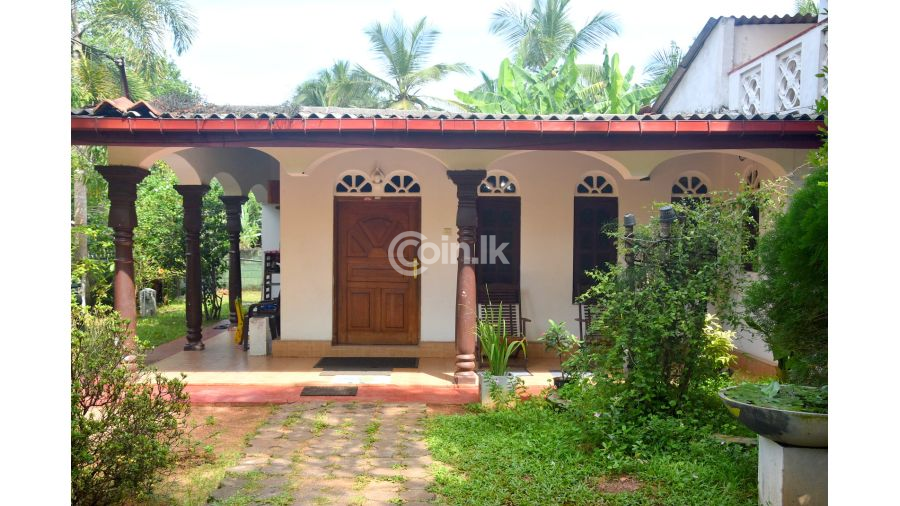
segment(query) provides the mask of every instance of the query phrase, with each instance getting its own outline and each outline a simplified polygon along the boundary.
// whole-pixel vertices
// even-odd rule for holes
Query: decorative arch
[[[575,192],[576,196],[590,196],[613,197],[617,197],[617,191],[612,178],[606,173],[599,171],[592,171],[584,175],[576,185]]]
[[[710,185],[708,180],[704,174],[694,171],[689,171],[682,174],[676,178],[672,185],[671,192],[672,198],[680,198],[700,196],[708,194]]]
[[[490,170],[479,186],[478,193],[482,196],[518,196],[519,192],[519,186],[517,181],[509,172],[498,170]]]
[[[773,177],[779,177],[787,175],[793,167],[791,158],[775,156],[770,157],[771,153],[761,153],[747,150],[737,149],[711,149],[707,150],[693,150],[681,151],[676,154],[672,154],[669,156],[663,156],[654,163],[653,168],[649,171],[648,176],[652,179],[661,167],[674,160],[694,155],[711,154],[719,154],[732,155],[736,157],[738,163],[747,160],[755,163],[766,170]]]
[[[315,158],[304,169],[285,169],[289,172],[296,173],[301,173],[305,175],[312,175],[321,167],[328,164],[328,162],[340,157],[357,152],[366,151],[372,151],[376,153],[372,156],[376,159],[381,157],[377,153],[380,151],[391,152],[389,151],[412,153],[439,164],[445,171],[448,167],[445,161],[423,149],[415,148],[394,148],[360,147],[358,148],[344,148],[330,152],[324,154]],[[385,159],[380,162],[388,166],[391,163],[389,159]]]
[[[231,173],[223,172],[218,172],[209,179],[216,179],[223,188],[223,194],[226,196],[239,196],[244,195],[241,186]]]
[[[250,188],[249,193],[252,193],[258,202],[263,203],[263,204],[268,202],[268,190],[265,185],[259,184],[255,184]]]

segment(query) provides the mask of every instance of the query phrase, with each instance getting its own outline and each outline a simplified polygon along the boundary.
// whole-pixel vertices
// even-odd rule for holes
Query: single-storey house
[[[346,354],[442,357],[455,362],[457,383],[474,383],[476,306],[494,295],[516,305],[528,322],[529,353],[541,354],[543,346],[534,343],[551,319],[575,324],[581,313],[575,298],[586,286],[585,270],[616,259],[615,244],[601,232],[632,212],[640,223],[649,220],[653,203],[739,187],[740,183],[789,175],[797,178],[810,150],[819,147],[823,118],[797,107],[770,111],[737,109],[680,113],[666,111],[637,115],[499,115],[416,111],[302,108],[298,110],[234,108],[171,113],[122,98],[71,113],[72,144],[109,146],[109,166],[98,168],[110,184],[110,224],[115,230],[116,256],[115,305],[126,318],[135,317],[131,256],[135,187],[152,164],[162,159],[177,173],[184,202],[187,262],[187,349],[203,353],[199,300],[200,199],[213,177],[223,185],[233,243],[240,231],[240,205],[251,191],[263,204],[263,249],[280,251],[281,338],[273,343],[273,354],[287,358]],[[662,96],[669,104],[677,100],[699,60],[693,60]],[[804,66],[791,90],[803,99],[813,69]],[[772,364],[758,344],[739,342],[739,347],[751,358]],[[231,261],[230,296],[240,294],[240,277]],[[735,20],[717,22],[711,33],[728,24],[736,32]],[[706,48],[700,40],[691,51],[701,58]],[[799,32],[817,21],[788,24]],[[459,248],[475,253],[457,262]],[[396,244],[399,235],[412,241]]]

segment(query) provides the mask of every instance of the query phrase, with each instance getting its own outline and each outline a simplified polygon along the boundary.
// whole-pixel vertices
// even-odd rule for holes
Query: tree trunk
[[[87,215],[88,211],[86,177],[85,171],[81,169],[76,169],[73,174],[73,193],[74,197],[73,210],[73,225],[76,227],[84,227],[87,223]],[[82,262],[88,258],[88,247],[87,236],[85,232],[81,230],[76,230],[75,235],[76,246],[74,255],[76,262]],[[81,280],[80,296],[82,306],[87,305],[90,291],[88,275],[84,274]]]

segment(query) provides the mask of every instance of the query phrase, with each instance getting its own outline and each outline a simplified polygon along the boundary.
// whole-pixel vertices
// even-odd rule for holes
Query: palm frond
[[[570,42],[568,49],[574,49],[579,53],[599,47],[609,40],[611,37],[620,33],[620,27],[616,14],[605,12],[599,12],[580,30],[575,35]]]

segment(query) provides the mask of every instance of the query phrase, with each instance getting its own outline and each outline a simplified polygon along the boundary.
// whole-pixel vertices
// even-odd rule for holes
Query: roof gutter
[[[392,148],[405,147],[441,149],[585,150],[592,151],[621,150],[775,148],[813,149],[820,145],[819,132],[824,126],[824,121],[805,119],[761,120],[674,119],[636,120],[522,120],[394,118],[281,118],[268,119],[248,118],[204,119],[77,117],[71,117],[71,143],[77,145],[139,146],[280,147],[369,147]]]

